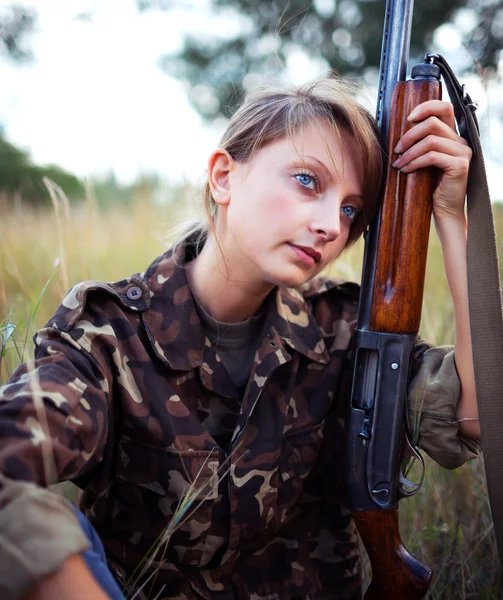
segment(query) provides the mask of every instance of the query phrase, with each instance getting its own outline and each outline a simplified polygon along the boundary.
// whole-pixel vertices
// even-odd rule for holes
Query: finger
[[[466,157],[454,156],[436,151],[430,151],[410,161],[407,165],[400,168],[400,171],[404,173],[410,173],[422,168],[431,167],[436,167],[448,174],[451,179],[459,179],[464,181],[468,175],[470,160]]]
[[[438,137],[434,135],[429,135],[418,142],[400,156],[393,164],[393,166],[400,169],[428,152],[439,152],[454,157],[458,157],[470,162],[472,156],[472,152],[469,146],[463,144],[456,140]]]
[[[468,146],[468,143],[446,124],[437,117],[432,116],[421,122],[415,125],[404,134],[395,148],[395,153],[402,153],[423,138],[432,135],[456,141],[465,146]]]
[[[417,122],[426,119],[431,116],[435,116],[442,121],[452,129],[456,130],[456,124],[453,105],[449,102],[438,100],[430,100],[420,104],[411,112],[407,118],[408,122]]]

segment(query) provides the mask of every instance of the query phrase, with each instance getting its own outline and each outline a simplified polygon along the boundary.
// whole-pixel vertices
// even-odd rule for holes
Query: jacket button
[[[127,298],[134,301],[139,300],[142,296],[142,291],[139,287],[135,286],[134,286],[127,289],[126,294]]]

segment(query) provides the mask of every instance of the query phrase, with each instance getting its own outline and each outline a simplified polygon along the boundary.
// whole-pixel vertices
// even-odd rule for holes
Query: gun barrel
[[[405,81],[409,52],[409,43],[411,30],[414,0],[387,0],[386,4],[380,70],[376,119],[383,135],[383,139],[387,141],[389,118],[395,84],[400,81]]]

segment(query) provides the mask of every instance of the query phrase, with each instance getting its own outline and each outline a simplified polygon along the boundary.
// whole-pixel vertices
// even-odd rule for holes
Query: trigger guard
[[[422,455],[407,441],[408,446],[411,451],[411,453],[407,455],[412,457],[420,463],[421,467],[421,475],[418,483],[412,482],[405,477],[400,466],[398,492],[399,498],[410,497],[417,493],[422,485],[425,473],[425,464]],[[404,487],[406,485],[414,489],[409,490]]]
[[[409,480],[403,475],[402,471],[400,471],[399,478],[399,490],[402,495],[408,497],[414,495],[419,489],[421,485],[422,481],[418,482],[413,482]],[[412,488],[410,490],[400,487],[404,485]]]

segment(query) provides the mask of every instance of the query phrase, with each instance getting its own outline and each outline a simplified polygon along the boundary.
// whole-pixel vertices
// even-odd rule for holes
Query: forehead
[[[355,139],[347,129],[341,126],[337,131],[332,124],[325,120],[319,119],[299,126],[292,134],[284,136],[268,144],[256,152],[256,158],[260,158],[267,164],[285,163],[292,161],[309,163],[313,159],[322,163],[332,176],[340,177],[342,174],[356,176],[363,182],[364,168],[361,151]]]
[[[286,136],[283,140],[286,146],[290,145],[292,150],[300,156],[315,153],[326,158],[336,157],[340,158],[344,156],[348,146],[355,145],[349,133],[343,128],[337,128],[332,124],[324,120],[315,120],[301,125],[300,125],[293,134]]]

